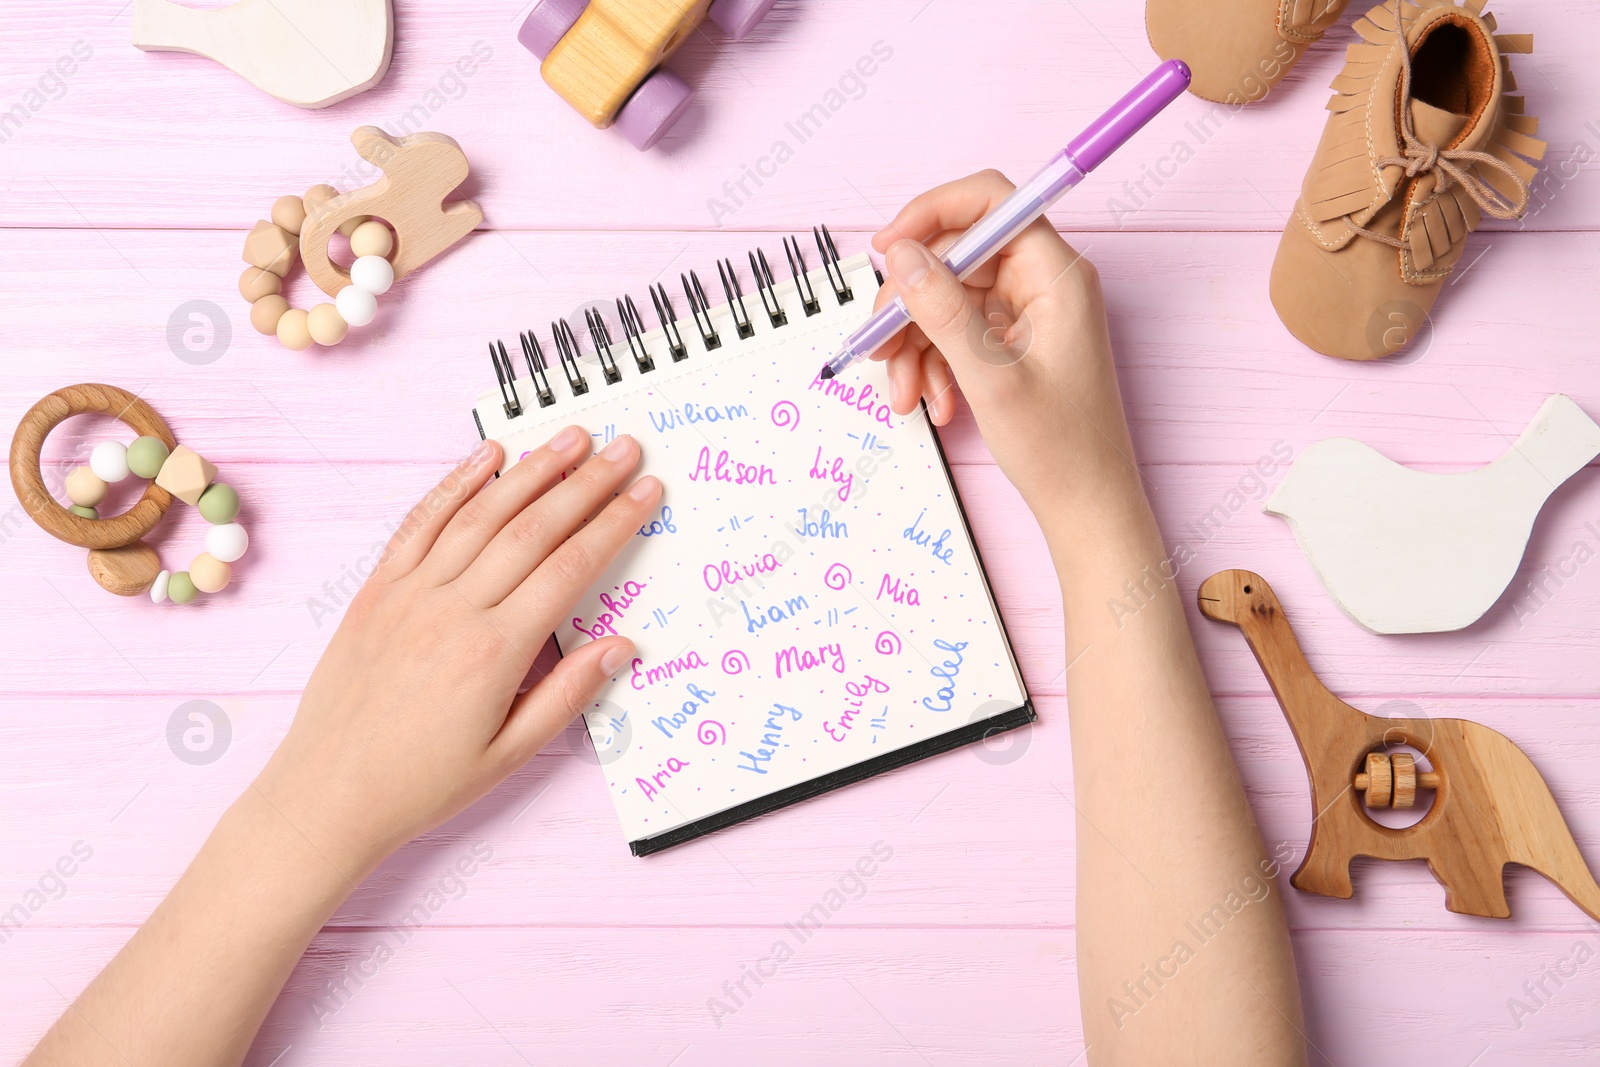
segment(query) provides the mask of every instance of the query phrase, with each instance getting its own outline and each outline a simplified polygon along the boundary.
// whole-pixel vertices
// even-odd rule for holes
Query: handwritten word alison
[[[753,614],[747,602],[741,599],[740,604],[746,622],[747,632],[754,633],[770,624],[783,622],[792,618],[800,612],[811,608],[807,599],[804,595],[788,598],[780,604],[774,604],[764,609],[759,606]]]
[[[630,683],[632,689],[641,691],[647,687],[670,681],[676,676],[690,670],[705,667],[709,665],[697,651],[691,651],[685,655],[670,659],[659,665],[641,669],[644,659],[636,657],[632,660]]]
[[[935,639],[933,643],[934,647],[953,655],[954,659],[947,658],[940,664],[930,669],[930,673],[936,677],[944,680],[944,684],[938,689],[934,697],[924,697],[920,703],[929,710],[939,712],[951,711],[955,697],[954,681],[960,672],[963,659],[962,652],[968,646],[967,642],[948,642],[942,639]]]
[[[703,446],[699,451],[696,466],[689,476],[691,481],[719,482],[737,485],[777,485],[775,470],[764,464],[748,464],[733,460],[727,450],[720,450],[713,459],[709,446]]]
[[[919,546],[929,547],[933,557],[950,566],[954,550],[953,546],[947,547],[945,543],[952,536],[952,531],[946,527],[935,540],[929,532],[920,529],[920,523],[927,510],[923,509],[910,525],[903,530],[903,538]]]
[[[716,593],[725,586],[738,586],[744,581],[766,573],[772,573],[785,563],[772,553],[764,553],[745,563],[736,563],[727,559],[705,565],[702,572],[703,580],[709,590]]]
[[[585,627],[582,617],[573,617],[572,622],[573,627],[593,639],[619,634],[614,623],[620,621],[649,583],[630,580],[614,587],[613,591],[600,593],[598,598],[603,609],[592,625]]]
[[[867,415],[875,421],[887,427],[893,427],[892,412],[887,399],[869,383],[847,383],[844,378],[835,378],[824,381],[820,377],[812,380],[807,390],[821,390],[825,396],[832,397],[845,406]]]
[[[773,711],[768,714],[755,752],[740,751],[739,755],[743,760],[735,765],[745,770],[764,775],[769,772],[766,766],[782,747],[787,747],[783,732],[789,721],[798,722],[804,717],[798,709],[774,702]]]
[[[855,718],[860,714],[867,696],[873,693],[887,693],[890,689],[890,685],[869,675],[863,675],[863,682],[848,682],[845,687],[848,698],[844,701],[845,710],[841,712],[837,724],[825,720],[822,725],[824,731],[833,741],[840,742],[844,741],[849,731],[853,729]]]
[[[664,716],[659,716],[651,723],[668,738],[672,738],[675,731],[685,726],[693,718],[716,696],[716,691],[706,690],[690,682],[686,688],[690,699],[684,701],[679,712]]]
[[[690,765],[689,761],[678,760],[675,756],[666,760],[664,764],[658,764],[658,770],[647,780],[642,777],[636,777],[636,783],[640,788],[646,800],[651,799],[663,790],[672,777]]]
[[[837,487],[838,500],[842,503],[848,501],[854,478],[852,473],[844,469],[845,459],[841,457],[834,457],[829,461],[825,462],[822,455],[822,448],[818,445],[815,458],[808,473],[809,479],[831,482]]]
[[[785,674],[814,669],[823,666],[831,667],[836,673],[845,673],[846,666],[841,643],[820,644],[815,650],[809,648],[803,649],[793,646],[777,651],[773,657],[776,677],[781,679]]]
[[[657,433],[702,422],[713,423],[729,420],[750,418],[749,410],[743,405],[705,405],[687,403],[679,407],[671,408],[661,412],[655,411],[646,412]]]

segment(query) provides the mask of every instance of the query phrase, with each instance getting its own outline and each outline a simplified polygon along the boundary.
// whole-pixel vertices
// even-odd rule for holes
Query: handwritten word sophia
[[[786,674],[828,666],[838,673],[844,673],[846,668],[841,643],[821,644],[814,650],[809,648],[803,649],[793,646],[777,651],[774,656],[776,677],[781,678]]]
[[[846,709],[841,712],[837,724],[825,720],[822,725],[824,731],[833,741],[842,742],[853,728],[856,717],[860,714],[866,697],[873,693],[887,693],[890,689],[890,685],[869,675],[863,675],[863,682],[848,682],[845,687],[848,698],[844,702]]]
[[[685,655],[670,659],[659,665],[641,669],[644,659],[636,657],[632,660],[630,683],[632,689],[641,691],[647,687],[670,681],[676,676],[690,670],[706,667],[708,664],[697,651],[691,651]]]
[[[772,553],[765,553],[746,563],[736,563],[730,559],[706,564],[703,569],[703,580],[709,590],[716,592],[726,586],[737,586],[743,581],[765,573],[772,573],[785,563]]]
[[[930,533],[920,529],[920,523],[927,510],[923,509],[910,525],[903,530],[903,538],[917,545],[928,547],[935,558],[950,566],[954,550],[953,546],[946,547],[946,541],[952,536],[952,531],[946,527],[935,540]]]
[[[571,622],[574,628],[593,639],[618,634],[615,624],[620,621],[649,583],[630,580],[614,587],[613,591],[600,593],[598,598],[603,609],[591,626],[585,626],[582,617],[574,617]]]
[[[967,642],[947,642],[942,639],[934,639],[934,647],[953,655],[954,659],[947,658],[940,664],[930,669],[930,673],[936,677],[944,680],[944,684],[938,689],[934,697],[924,697],[921,702],[924,707],[935,712],[951,711],[955,697],[954,681],[960,672],[963,659],[962,652],[968,646]]]
[[[804,716],[798,709],[780,704],[775,702],[765,722],[759,745],[755,746],[755,752],[742,751],[738,754],[743,760],[735,766],[745,770],[764,775],[768,773],[767,765],[782,747],[787,747],[783,732],[789,721],[800,722]]]
[[[847,385],[843,379],[835,378],[824,381],[820,377],[812,380],[807,390],[821,390],[825,396],[834,398],[847,407],[869,415],[873,420],[887,427],[893,427],[892,412],[887,400],[870,383],[852,384]]]
[[[748,409],[743,405],[703,405],[687,403],[679,407],[670,408],[664,411],[648,411],[648,416],[655,430],[661,432],[702,422],[710,423],[750,417]]]
[[[727,450],[720,450],[713,460],[710,447],[704,446],[699,450],[696,466],[689,476],[691,481],[720,482],[738,485],[777,485],[775,470],[764,464],[748,464],[732,460]]]
[[[673,737],[675,731],[685,726],[704,707],[716,696],[716,691],[703,689],[690,682],[686,688],[690,699],[684,701],[679,712],[666,716],[659,716],[651,723],[669,739]]]

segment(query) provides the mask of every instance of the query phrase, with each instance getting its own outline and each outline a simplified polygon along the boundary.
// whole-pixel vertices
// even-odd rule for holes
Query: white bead
[[[354,285],[376,296],[386,293],[394,282],[394,272],[392,264],[382,256],[369,255],[356,258],[350,269],[350,277]]]
[[[118,483],[130,474],[127,459],[127,448],[123,443],[116,441],[104,441],[94,447],[89,460],[89,466],[93,473],[106,483]]]
[[[357,285],[353,284],[341,289],[335,299],[335,305],[340,315],[350,326],[357,327],[365,326],[372,321],[376,314],[377,306],[376,296]]]
[[[248,536],[243,526],[235,522],[211,526],[206,535],[205,542],[207,553],[220,562],[227,563],[235,562],[245,554],[249,541]]]
[[[167,600],[170,577],[170,571],[163,569],[159,573],[150,587],[150,597],[154,603],[159,604]]]

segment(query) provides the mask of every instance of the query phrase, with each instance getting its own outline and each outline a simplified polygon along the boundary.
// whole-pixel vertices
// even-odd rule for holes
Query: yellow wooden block
[[[197,505],[201,495],[215,478],[218,468],[186,446],[180,444],[171,453],[163,465],[155,480],[157,485],[191,506]]]
[[[592,0],[581,17],[549,53],[540,68],[545,81],[596,128],[609,128],[620,108],[649,73],[675,51],[691,35],[705,16],[711,0]]]

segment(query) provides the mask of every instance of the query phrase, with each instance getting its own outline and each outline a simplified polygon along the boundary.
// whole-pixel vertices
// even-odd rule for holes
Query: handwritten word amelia
[[[754,633],[768,625],[785,621],[810,608],[807,598],[804,595],[788,598],[781,604],[775,604],[764,609],[758,606],[753,615],[746,601],[741,600],[740,605],[745,617],[747,632]]]
[[[748,464],[732,460],[727,450],[720,450],[713,460],[709,446],[701,446],[696,466],[689,476],[692,481],[719,482],[741,485],[777,485],[774,469],[764,464]]]
[[[947,658],[939,665],[931,668],[930,673],[946,682],[935,693],[939,703],[935,703],[933,697],[924,697],[921,702],[924,707],[935,712],[951,711],[955,697],[954,681],[960,672],[963,659],[962,652],[967,646],[967,642],[947,642],[942,639],[935,639],[933,643],[937,649],[953,654],[954,660]]]
[[[812,380],[807,390],[821,390],[825,396],[832,397],[853,410],[867,414],[875,421],[887,427],[893,427],[892,412],[886,398],[882,397],[870,383],[854,384],[847,385],[843,379],[836,378],[823,381],[820,377]]]
[[[745,405],[728,405],[718,406],[687,403],[682,406],[668,409],[662,412],[651,411],[647,413],[654,429],[659,432],[704,422],[710,423],[751,417]]]
[[[881,580],[876,599],[882,600],[886,595],[896,604],[906,604],[910,606],[920,606],[920,597],[917,589],[906,583],[903,587],[901,579],[893,578],[885,572]]]
[[[798,709],[780,704],[775,702],[764,724],[764,731],[754,753],[747,751],[739,752],[743,760],[735,766],[762,775],[769,773],[766,766],[782,747],[788,747],[783,738],[783,731],[786,725],[785,715],[795,722],[802,721],[803,715]]]
[[[830,481],[837,486],[838,499],[842,503],[848,501],[855,475],[844,469],[845,461],[843,457],[833,457],[830,462],[824,462],[820,445],[816,451],[816,456],[809,472],[809,477],[814,480]]]
[[[651,775],[650,780],[636,776],[636,783],[641,789],[646,800],[651,799],[663,790],[672,777],[690,765],[689,761],[678,760],[675,756],[666,760],[664,764],[658,764],[658,771]]]
[[[703,569],[703,580],[709,590],[716,592],[725,586],[736,586],[743,581],[765,573],[771,573],[783,565],[783,561],[771,553],[764,553],[748,563],[737,564],[729,560],[725,560],[706,564]]]
[[[644,660],[637,657],[632,660],[630,683],[632,689],[641,691],[646,687],[669,681],[677,675],[689,670],[706,667],[708,664],[697,651],[691,651],[685,655],[670,659],[658,666],[654,666],[640,670]]]
[[[919,528],[927,509],[923,509],[910,525],[903,530],[903,537],[914,544],[929,547],[933,557],[950,566],[954,550],[954,546],[946,547],[945,543],[953,532],[946,527],[935,540],[930,533]]]
[[[846,667],[841,643],[821,644],[815,649],[803,649],[793,646],[779,650],[774,656],[776,677],[781,678],[786,674],[813,669],[822,666],[828,666],[838,673],[844,673]]]
[[[675,730],[680,729],[716,696],[716,691],[702,689],[693,683],[689,683],[687,689],[690,699],[684,701],[679,712],[666,716],[659,716],[651,723],[668,738],[673,738]]]
[[[834,521],[830,509],[821,509],[819,518],[813,521],[810,517],[810,508],[798,508],[798,522],[784,524],[798,539],[843,539],[849,537],[848,525],[841,521]]]
[[[873,693],[887,693],[890,689],[890,685],[869,675],[864,675],[861,683],[847,682],[845,688],[850,699],[845,700],[846,710],[841,712],[837,725],[825,720],[822,725],[824,730],[833,741],[842,742],[853,727],[855,718],[860,714],[866,697]]]
[[[573,617],[572,626],[592,639],[618,634],[615,623],[620,620],[647,586],[648,582],[638,582],[630,580],[613,587],[618,597],[613,597],[612,592],[602,592],[598,598],[604,610],[599,614],[592,626],[586,627],[581,617]]]

